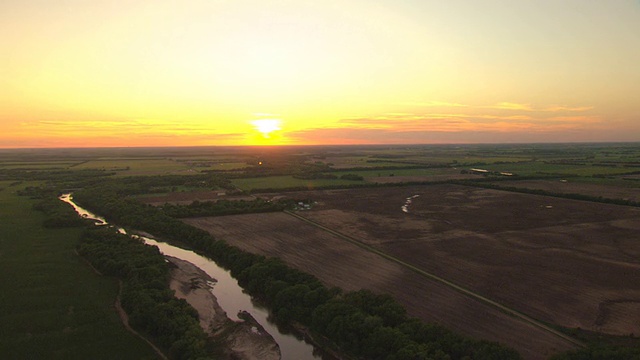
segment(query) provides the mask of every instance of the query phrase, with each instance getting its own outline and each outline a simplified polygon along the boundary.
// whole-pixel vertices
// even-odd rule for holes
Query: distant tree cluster
[[[194,201],[188,205],[172,204],[168,203],[160,207],[166,215],[177,218],[230,215],[239,214],[269,212],[281,211],[294,205],[293,200],[285,201],[267,201],[258,197],[257,199],[248,201],[244,200],[239,200],[235,201],[229,200],[205,201]]]

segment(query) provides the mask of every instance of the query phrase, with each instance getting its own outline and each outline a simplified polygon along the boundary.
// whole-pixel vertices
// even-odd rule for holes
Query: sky
[[[2,0],[0,10],[0,148],[47,147],[356,144],[505,143],[546,142],[640,141],[640,1],[634,0],[260,0]]]

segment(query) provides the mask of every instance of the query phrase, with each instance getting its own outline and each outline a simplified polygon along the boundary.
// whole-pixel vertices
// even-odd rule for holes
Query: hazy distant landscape
[[[184,2],[164,0],[0,0],[0,318],[0,359],[348,360],[640,360],[640,2],[635,0],[586,1],[582,0],[322,0],[191,0]]]
[[[196,358],[244,358],[250,349],[266,359],[269,346],[232,330],[237,322],[217,319],[214,332],[188,303],[175,299],[168,282],[178,275],[152,247],[81,218],[72,207],[56,198],[71,192],[75,202],[113,223],[183,248],[194,250],[230,271],[247,293],[270,312],[270,319],[315,345],[319,358],[456,359],[633,359],[638,357],[640,313],[640,242],[640,145],[636,143],[575,143],[565,144],[141,148],[54,149],[0,149],[1,242],[2,310],[0,352],[14,358],[85,358],[104,353],[104,358]],[[136,333],[127,332],[114,306],[117,298]],[[197,291],[211,285],[183,289],[180,297],[193,302]],[[146,341],[155,344],[159,353],[150,348]]]

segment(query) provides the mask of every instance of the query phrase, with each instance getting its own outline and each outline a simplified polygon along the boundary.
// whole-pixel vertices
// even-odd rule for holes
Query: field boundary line
[[[496,308],[509,315],[517,318],[525,322],[555,335],[579,347],[586,347],[582,342],[522,313],[483,296],[457,284],[405,262],[395,257],[362,242],[356,239],[324,226],[314,221],[288,210],[284,210],[285,213],[290,215],[353,244],[409,269],[419,274],[449,287],[469,297]]]

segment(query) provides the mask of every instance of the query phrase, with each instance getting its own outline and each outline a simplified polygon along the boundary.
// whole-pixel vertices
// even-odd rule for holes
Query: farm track
[[[496,308],[505,313],[548,332],[565,340],[579,347],[586,347],[583,343],[573,338],[558,331],[551,327],[524,314],[483,296],[434,274],[430,273],[410,264],[362,242],[332,229],[326,227],[314,221],[297,214],[289,211],[285,211],[288,215],[292,216],[331,234],[391,261],[430,279],[434,280],[447,286],[469,297]]]

